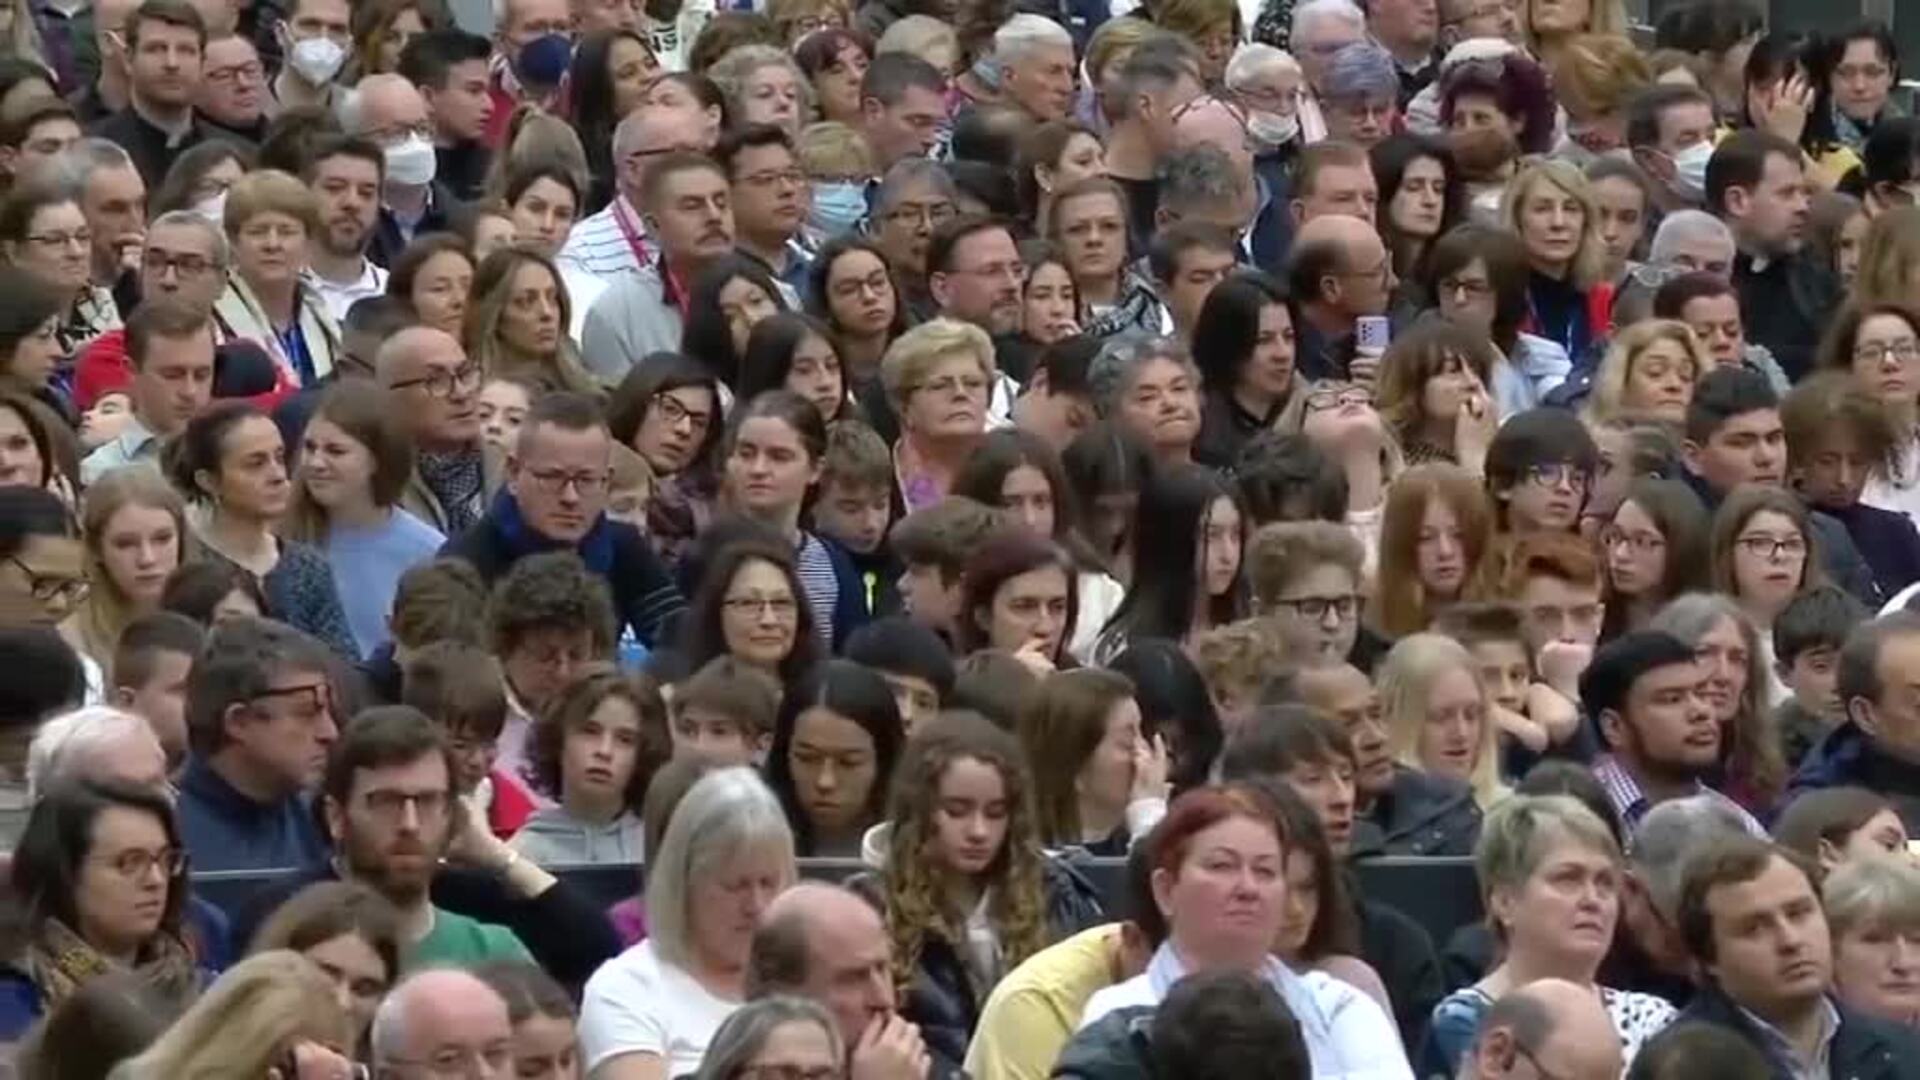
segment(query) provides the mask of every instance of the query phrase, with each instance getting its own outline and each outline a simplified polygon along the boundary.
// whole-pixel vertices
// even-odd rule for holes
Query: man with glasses
[[[377,264],[389,266],[415,237],[452,228],[448,217],[457,203],[444,184],[437,182],[437,161],[432,140],[434,130],[423,95],[414,84],[397,74],[370,75],[360,81],[342,123],[347,133],[369,141],[381,150],[381,186],[378,222],[368,255]]]
[[[414,471],[401,494],[400,506],[447,535],[454,535],[478,522],[489,494],[500,485],[503,464],[484,451],[478,399],[482,380],[478,363],[470,360],[457,339],[440,330],[412,325],[387,338],[374,358],[375,376],[396,401],[397,414],[408,427],[417,453]]]
[[[0,488],[0,626],[56,626],[79,606],[88,591],[85,555],[68,513],[57,497],[41,488],[11,486]]]
[[[267,120],[265,113],[265,69],[255,45],[245,36],[231,34],[209,39],[206,48],[202,83],[194,105],[215,134],[229,134],[247,142],[257,143],[264,137]]]
[[[1265,525],[1252,537],[1245,564],[1254,614],[1269,619],[1285,646],[1286,655],[1298,667],[1333,666],[1348,663],[1358,637],[1364,553],[1359,540],[1345,526],[1319,521],[1289,521]]]
[[[130,103],[126,109],[93,125],[89,133],[124,147],[149,190],[158,188],[174,158],[206,138],[192,107],[202,82],[202,56],[208,33],[199,11],[185,0],[145,0],[127,22],[126,45],[131,75]]]
[[[513,1074],[513,1032],[506,1003],[488,984],[462,970],[437,970],[412,975],[386,996],[375,1015],[371,1040],[374,1067],[380,1077],[392,1080],[459,1075],[501,1080]]]
[[[968,217],[949,222],[935,232],[927,254],[929,292],[937,306],[939,316],[978,326],[994,339],[1003,339],[1021,329],[1022,291],[1027,273],[1009,229],[992,218]]]
[[[959,216],[957,188],[943,166],[923,159],[913,158],[899,162],[888,170],[872,196],[869,229],[893,270],[902,299],[916,322],[933,317],[938,306],[928,293],[928,253],[935,231]]]
[[[113,439],[94,450],[81,462],[81,481],[87,485],[116,468],[157,459],[163,442],[178,434],[211,401],[216,359],[211,320],[206,310],[155,298],[143,304],[128,321],[123,338],[131,368],[131,417]]]
[[[1337,214],[1311,218],[1300,227],[1291,250],[1289,272],[1291,292],[1300,310],[1296,327],[1296,368],[1307,379],[1371,377],[1372,372],[1355,370],[1355,327],[1360,316],[1383,316],[1396,281],[1391,259],[1379,235],[1368,221]]]
[[[1609,1013],[1593,989],[1559,979],[1538,979],[1509,991],[1489,1007],[1480,1021],[1478,1031],[1459,1072],[1459,1080],[1609,1080],[1623,1073],[1620,1039]]]
[[[811,207],[811,188],[793,150],[791,135],[776,125],[746,123],[726,133],[713,153],[729,177],[737,249],[761,262],[785,292],[787,304],[795,310],[814,254],[804,241],[802,229]]]
[[[685,607],[678,587],[644,536],[630,524],[609,519],[605,513],[611,477],[612,437],[596,400],[572,393],[552,393],[532,405],[507,462],[505,488],[475,525],[451,539],[441,553],[469,561],[487,583],[501,579],[522,557],[557,550],[575,552],[588,569],[605,577],[612,587],[618,620],[649,648],[659,641],[667,620]]]

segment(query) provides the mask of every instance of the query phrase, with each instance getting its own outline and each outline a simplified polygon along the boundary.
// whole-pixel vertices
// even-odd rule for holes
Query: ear
[[[1845,704],[1847,718],[1865,734],[1872,738],[1878,734],[1878,725],[1876,713],[1873,703],[1864,697],[1855,696],[1848,699]]]
[[[1332,274],[1322,275],[1318,283],[1317,296],[1309,299],[1322,299],[1331,304],[1336,304],[1343,295],[1344,291],[1340,276]]]
[[[1487,897],[1487,912],[1490,922],[1497,925],[1510,919],[1517,901],[1511,890],[1505,887],[1499,887],[1492,890]]]
[[[1289,202],[1289,215],[1296,230],[1305,223],[1305,208],[1303,201],[1299,199],[1294,199]]]
[[[241,703],[235,703],[228,706],[222,713],[220,719],[221,733],[227,741],[237,741],[236,727],[245,722],[248,705]]]
[[[1054,189],[1054,170],[1051,166],[1044,164],[1036,164],[1033,168],[1033,177],[1040,191],[1050,196]]]
[[[1628,732],[1626,722],[1616,709],[1602,709],[1597,718],[1598,726],[1604,742],[1610,747],[1617,747],[1626,743]]]
[[[1681,450],[1682,462],[1689,472],[1700,473],[1699,465],[1703,447],[1698,443],[1690,439],[1685,439],[1682,444]]]
[[[1175,875],[1173,871],[1163,868],[1153,870],[1150,879],[1150,883],[1155,905],[1163,917],[1170,916],[1172,903],[1172,893],[1175,882]]]
[[[1177,220],[1177,216],[1170,211],[1164,205],[1156,208],[1154,218],[1156,229],[1163,229],[1171,225]]]
[[[216,475],[208,470],[203,469],[194,471],[193,478],[195,487],[202,493],[209,496],[215,495],[218,487],[218,480]]]
[[[1723,196],[1724,205],[1727,216],[1745,216],[1751,208],[1751,190],[1735,185],[1725,189]]]
[[[930,296],[938,306],[945,307],[949,301],[951,294],[948,287],[949,281],[949,275],[944,272],[933,272],[928,275],[928,290]]]
[[[1844,861],[1844,853],[1828,839],[1822,837],[1817,840],[1816,855],[1816,862],[1824,869],[1830,868],[1839,864]]]

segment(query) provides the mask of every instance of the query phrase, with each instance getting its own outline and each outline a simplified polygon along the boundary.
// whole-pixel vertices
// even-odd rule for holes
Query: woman
[[[60,297],[55,338],[62,358],[74,357],[98,336],[121,325],[121,316],[111,291],[91,283],[91,229],[78,201],[64,190],[44,184],[18,184],[0,204],[0,253],[8,264],[34,277]]]
[[[807,295],[808,312],[823,321],[837,335],[847,383],[856,393],[879,383],[882,358],[893,341],[908,330],[908,316],[888,261],[873,241],[850,232],[835,237],[824,246],[810,267]]]
[[[647,534],[656,551],[671,564],[678,564],[688,546],[710,521],[716,495],[712,453],[721,433],[719,383],[704,366],[677,353],[659,352],[646,356],[628,372],[610,398],[608,416],[610,431],[617,442],[636,451],[652,471],[655,485],[647,506]]]
[[[1920,313],[1901,302],[1882,301],[1847,305],[1835,316],[1821,349],[1817,366],[1826,370],[1845,371],[1884,405],[1888,420],[1898,439],[1893,453],[1870,474],[1858,498],[1867,505],[1913,515],[1920,514]]]
[[[528,249],[549,260],[555,259],[564,247],[574,225],[581,215],[580,210],[584,197],[577,175],[563,165],[538,159],[512,168],[506,177],[502,193],[508,213],[514,224],[515,245]]]
[[[300,277],[307,263],[307,246],[321,226],[319,203],[309,188],[293,176],[272,169],[248,173],[230,187],[224,206],[223,227],[233,255],[226,290],[214,304],[214,317],[224,337],[250,338],[268,351],[293,386],[310,386],[333,372],[340,354],[340,333],[319,294],[303,285]]]
[[[1198,465],[1151,474],[1141,490],[1133,537],[1134,565],[1156,568],[1151,576],[1137,575],[1122,602],[1104,626],[1095,653],[1102,657],[1116,655],[1132,638],[1155,637],[1187,642],[1210,627],[1235,621],[1245,606],[1242,553],[1249,533],[1247,517],[1236,490],[1217,474]]]
[[[150,220],[178,210],[196,210],[219,226],[222,222],[227,195],[233,184],[256,167],[251,152],[224,138],[210,138],[183,152],[172,160],[163,179],[147,201]]]
[[[672,813],[657,851],[649,852],[645,891],[648,937],[601,967],[586,984],[579,1027],[582,1062],[587,1074],[631,1080],[667,1080],[696,1070],[714,1034],[746,997],[747,960],[754,931],[768,904],[795,879],[793,839],[777,798],[750,769],[735,767],[712,771],[695,783]]]
[[[488,378],[517,378],[528,382],[544,392],[563,391],[599,396],[600,388],[582,365],[578,352],[567,332],[572,317],[569,297],[557,267],[550,259],[527,248],[518,246],[489,254],[476,269],[461,335],[468,356],[480,364]]]
[[[1041,124],[1027,132],[1018,149],[1015,179],[1022,208],[1032,222],[1035,233],[1044,236],[1052,235],[1052,208],[1055,194],[1087,178],[1106,175],[1104,149],[1100,140],[1091,130],[1071,120],[1055,120]]]
[[[1400,765],[1469,785],[1481,810],[1488,810],[1508,796],[1500,777],[1496,727],[1489,713],[1489,698],[1471,654],[1454,639],[1437,633],[1419,632],[1401,638],[1386,655],[1378,674],[1381,704],[1389,734],[1389,751]]]
[[[568,103],[565,112],[580,135],[593,183],[581,211],[582,218],[598,212],[614,199],[617,169],[612,157],[613,136],[620,122],[643,103],[650,83],[660,70],[659,60],[644,37],[631,29],[599,30],[582,38],[574,52],[567,82]]]
[[[704,364],[720,382],[738,391],[742,358],[752,331],[761,320],[788,309],[782,294],[762,263],[743,255],[732,255],[712,260],[692,283],[686,324],[682,340],[683,353]]]
[[[1028,274],[1023,285],[1021,328],[1017,342],[1024,349],[1008,350],[1003,343],[997,343],[1003,356],[1016,352],[1025,353],[1007,364],[1012,370],[1017,362],[1019,371],[1030,377],[1036,365],[1035,359],[1046,347],[1078,334],[1085,315],[1073,272],[1063,251],[1048,241],[1032,239],[1020,242],[1018,252]]]
[[[706,72],[726,97],[729,116],[734,124],[769,124],[785,130],[790,137],[797,138],[813,109],[811,89],[806,77],[788,54],[771,46],[754,44],[737,46],[718,58]]]
[[[1824,579],[1809,529],[1808,511],[1796,497],[1778,489],[1750,486],[1737,489],[1721,503],[1713,518],[1710,552],[1714,590],[1733,599],[1764,635],[1770,636],[1771,622],[1800,589]]]
[[[1377,565],[1381,518],[1388,494],[1406,465],[1400,447],[1373,403],[1374,395],[1370,385],[1324,379],[1295,395],[1277,421],[1277,431],[1304,435],[1315,448],[1338,465],[1346,480],[1347,502],[1344,522],[1363,543],[1369,577]]]
[[[507,1005],[509,1019],[513,1029],[513,1075],[521,1080],[579,1080],[584,1075],[578,1060],[577,1011],[570,994],[542,969],[528,962],[505,961],[486,966],[474,971]]]
[[[1771,831],[1775,841],[1819,868],[1824,875],[1843,865],[1869,858],[1906,855],[1909,836],[1897,809],[1884,795],[1860,787],[1845,786],[1809,790],[1796,795],[1779,816]]]
[[[275,909],[261,925],[246,948],[251,955],[276,950],[292,950],[313,963],[332,982],[341,1008],[351,1018],[355,1035],[349,1045],[358,1046],[366,1038],[381,1000],[401,975],[401,916],[392,904],[363,884],[323,880],[306,886]]]
[[[1592,187],[1599,212],[1599,229],[1607,254],[1607,265],[1603,279],[1618,289],[1642,255],[1643,242],[1648,236],[1648,224],[1653,207],[1651,182],[1644,171],[1634,162],[1609,156],[1597,159],[1586,167],[1586,175]]]
[[[0,392],[0,486],[22,485],[48,489],[71,506],[77,486],[77,456],[67,431],[56,414],[32,398]]]
[[[1657,613],[1677,596],[1706,587],[1710,519],[1696,494],[1682,481],[1649,477],[1632,481],[1618,506],[1600,530],[1599,544],[1605,576],[1605,616],[1601,639],[1608,640],[1623,633],[1646,628]]]
[[[1550,58],[1569,37],[1579,34],[1629,36],[1629,22],[1621,0],[1523,0],[1519,10],[1528,47],[1537,55]]]
[[[292,489],[287,476],[285,447],[280,430],[260,408],[245,402],[219,402],[197,416],[168,448],[164,468],[171,483],[189,499],[189,522],[208,559],[229,563],[256,579],[268,601],[265,613],[312,635],[355,662],[360,655],[347,621],[326,556],[306,544],[276,535],[292,504]]]
[[[359,656],[369,657],[391,640],[389,619],[398,582],[407,569],[432,559],[447,537],[397,504],[414,470],[414,447],[387,391],[365,380],[345,380],[334,383],[321,400],[303,432],[291,521],[284,535],[318,547],[326,555]]]
[[[796,312],[779,312],[755,324],[746,341],[737,386],[737,400],[750,402],[767,392],[781,388],[811,402],[828,425],[857,411],[850,401],[839,352],[832,330],[815,317]]]
[[[1262,780],[1257,789],[1274,807],[1277,820],[1290,842],[1284,864],[1286,889],[1282,921],[1273,952],[1290,969],[1297,972],[1319,971],[1362,990],[1384,1010],[1391,1012],[1391,999],[1377,972],[1360,955],[1359,905],[1347,875],[1329,840],[1319,812],[1287,783]],[[1351,780],[1346,787],[1351,800]]]
[[[1067,648],[1077,625],[1078,591],[1072,586],[1075,569],[1070,555],[1057,544],[1024,528],[1011,528],[989,536],[967,559],[962,576],[957,638],[962,654],[988,648],[1005,652],[1039,673],[1075,665]]]
[[[702,575],[701,584],[683,621],[684,651],[690,670],[697,670],[716,656],[727,655],[748,666],[760,670],[784,685],[792,683],[819,659],[824,641],[813,629],[813,615],[805,587],[797,575],[791,546],[741,539],[723,546]]]
[[[0,393],[31,397],[65,419],[74,414],[66,396],[54,385],[53,378],[64,357],[58,336],[67,302],[62,292],[34,274],[16,267],[0,267],[0,294],[11,299],[0,315]]]
[[[1144,732],[1142,711],[1133,696],[1134,686],[1125,676],[1100,668],[1050,673],[1024,703],[1015,728],[1034,770],[1034,804],[1039,841],[1049,847],[1078,846],[1095,855],[1124,856],[1135,839],[1146,836],[1166,812],[1167,762],[1164,740]]]
[[[1621,1040],[1622,1059],[1629,1064],[1643,1043],[1675,1019],[1674,1006],[1653,995],[1596,985],[1597,972],[1612,943],[1619,910],[1624,858],[1610,829],[1578,800],[1566,795],[1516,795],[1491,810],[1483,823],[1474,863],[1487,916],[1503,957],[1498,965],[1479,981],[1448,996],[1436,1006],[1421,1060],[1421,1074],[1453,1073],[1472,1046],[1478,1025],[1494,1002],[1515,988],[1541,978],[1556,978],[1596,989]]]
[[[1455,466],[1435,462],[1406,470],[1389,493],[1382,518],[1378,571],[1367,623],[1374,631],[1391,640],[1424,631],[1441,609],[1461,598],[1469,583],[1477,578],[1493,532],[1493,510],[1480,479]]]
[[[111,1075],[129,1080],[158,1080],[187,1076],[280,1077],[286,1080],[351,1075],[354,1022],[338,1002],[334,986],[316,965],[292,950],[278,949],[252,955],[227,971],[146,1051],[122,1064]]]
[[[1828,137],[1857,154],[1863,150],[1869,136],[1881,120],[1901,113],[1891,105],[1891,95],[1900,78],[1898,50],[1889,27],[1878,20],[1865,18],[1824,41],[1814,61],[1815,96],[1807,118],[1809,134],[1816,138]]]
[[[1379,189],[1380,232],[1389,252],[1396,278],[1414,290],[1429,278],[1425,264],[1435,242],[1458,223],[1464,211],[1461,188],[1454,174],[1453,158],[1446,146],[1431,136],[1406,133],[1390,136],[1373,146],[1368,154]],[[1432,293],[1421,294],[1402,288],[1399,305],[1415,311],[1432,306]]]
[[[188,1001],[200,985],[199,961],[182,935],[182,910],[186,899],[185,856],[172,808],[164,798],[144,788],[83,782],[51,790],[34,806],[12,858],[10,887],[22,914],[3,950],[4,964],[0,974],[0,1038],[15,1043],[36,1019],[66,999],[79,985],[118,966],[135,968],[166,998]]]
[[[1165,745],[1168,765],[1167,777],[1174,795],[1205,784],[1224,743],[1222,723],[1205,679],[1186,652],[1177,643],[1162,639],[1145,639],[1135,642],[1108,663],[1107,668],[1131,680],[1134,700],[1142,712],[1142,731],[1153,731]]]
[[[606,863],[633,864],[644,861],[640,809],[649,782],[671,753],[666,704],[656,683],[646,674],[627,676],[603,667],[572,683],[535,721],[527,742],[527,760],[536,789],[554,802],[537,810],[514,836],[509,846],[539,866],[560,866]]]
[[[1193,445],[1197,462],[1219,469],[1231,469],[1242,447],[1262,430],[1272,426],[1300,384],[1295,365],[1296,345],[1293,314],[1283,282],[1263,272],[1250,270],[1234,274],[1208,291],[1192,330],[1193,353],[1202,375],[1201,427]]]
[[[1718,789],[1741,806],[1764,813],[1774,806],[1789,777],[1777,732],[1773,729],[1771,708],[1786,697],[1785,686],[1777,686],[1771,634],[1762,632],[1729,592],[1685,594],[1670,603],[1649,622],[1649,629],[1668,632],[1693,648],[1708,672],[1703,691],[1723,731],[1720,752],[1723,777]],[[1719,576],[1721,559],[1713,558],[1715,589],[1726,590]],[[1715,518],[1716,539],[1720,518]]]
[[[985,332],[975,325],[941,317],[907,332],[888,347],[880,371],[887,401],[900,420],[900,437],[893,448],[902,506],[909,512],[929,506],[947,496],[956,473],[984,434],[989,404],[996,373],[993,344]]]
[[[1468,330],[1441,319],[1420,325],[1392,342],[1381,361],[1376,392],[1376,406],[1409,463],[1436,461],[1458,465],[1472,473],[1484,473],[1486,453],[1498,425],[1497,410],[1486,388],[1491,375],[1489,352],[1484,342]]]
[[[722,490],[724,505],[733,512],[765,526],[793,548],[793,564],[806,592],[807,608],[813,613],[812,628],[822,645],[835,650],[867,617],[864,586],[844,551],[801,527],[801,515],[820,473],[827,443],[827,431],[816,406],[788,390],[770,390],[737,407],[723,444]]]
[[[1083,1028],[1119,1008],[1157,1005],[1176,982],[1190,973],[1237,970],[1255,975],[1274,987],[1298,1021],[1316,1075],[1406,1075],[1405,1053],[1390,1016],[1361,991],[1320,971],[1292,971],[1273,951],[1286,917],[1286,861],[1294,842],[1282,833],[1270,804],[1254,788],[1233,786],[1200,788],[1179,797],[1152,836],[1148,852],[1153,898],[1168,931],[1142,974],[1094,993],[1080,1021]]]
[[[1590,185],[1578,168],[1561,161],[1543,160],[1521,167],[1506,187],[1501,204],[1502,223],[1520,237],[1530,266],[1528,329],[1560,346],[1577,364],[1610,333],[1613,287],[1604,280],[1607,259],[1605,243],[1599,231],[1599,210]]]
[[[1529,315],[1529,266],[1524,244],[1508,230],[1467,223],[1449,231],[1435,243],[1425,266],[1428,286],[1441,314],[1448,320],[1488,337],[1499,354],[1492,362],[1487,386],[1496,400],[1501,420],[1538,406],[1568,378],[1573,362],[1561,346],[1521,329]]]
[[[1086,509],[1081,532],[1110,575],[1123,584],[1132,580],[1133,532],[1140,490],[1156,465],[1148,447],[1112,421],[1100,421],[1074,437],[1061,454],[1061,465],[1077,506]]]
[[[807,998],[777,995],[758,999],[737,1010],[713,1037],[711,1048],[691,1080],[762,1080],[769,1077],[829,1077],[841,1074],[846,1054],[837,1024],[821,1005]]]
[[[1124,299],[1128,284],[1128,205],[1126,195],[1118,182],[1101,174],[1076,181],[1059,189],[1051,199],[1047,237],[1062,250],[1080,300],[1089,318],[1105,314]]]
[[[901,718],[891,686],[871,668],[836,658],[814,667],[783,696],[766,768],[768,783],[786,809],[799,856],[858,856],[864,833],[883,819],[888,779],[893,775],[904,739]]]
[[[829,26],[809,34],[794,48],[794,58],[800,70],[808,81],[818,105],[818,120],[861,126],[861,84],[871,60],[872,50],[870,42],[860,32]]]
[[[1838,192],[1819,192],[1813,196],[1808,223],[1808,248],[1816,263],[1832,271],[1839,279],[1844,290],[1853,289],[1861,257],[1861,249],[1871,223],[1861,200],[1855,196]]]
[[[1849,862],[1830,873],[1822,885],[1822,899],[1832,934],[1834,990],[1841,1003],[1855,1012],[1908,1027],[1920,1026],[1920,974],[1916,969],[1915,953],[1920,947],[1920,871],[1903,851],[1897,856],[1884,856]]]
[[[169,576],[186,560],[188,537],[184,504],[178,493],[150,468],[127,468],[109,472],[87,489],[79,511],[90,587],[76,611],[61,626],[62,636],[81,654],[108,670],[121,633],[131,621],[158,610]]]
[[[354,69],[359,76],[397,72],[401,55],[410,41],[430,29],[441,29],[450,21],[444,8],[435,0],[374,0],[355,8],[350,26],[353,43]]]
[[[1608,348],[1596,374],[1586,412],[1590,423],[1603,423],[1631,416],[1654,418],[1676,426],[1684,424],[1696,381],[1713,367],[1690,328],[1677,320],[1642,320],[1622,329]]]
[[[421,324],[458,338],[461,334],[474,278],[474,257],[463,240],[451,234],[434,233],[419,237],[405,248],[395,262],[387,282],[387,295],[398,298]]]

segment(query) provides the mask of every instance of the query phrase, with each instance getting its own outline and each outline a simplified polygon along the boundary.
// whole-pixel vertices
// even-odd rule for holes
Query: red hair
[[[1147,838],[1149,860],[1152,870],[1176,873],[1199,833],[1232,818],[1247,817],[1272,829],[1283,852],[1290,846],[1288,835],[1278,811],[1257,788],[1241,784],[1192,788],[1174,800],[1166,815]]]

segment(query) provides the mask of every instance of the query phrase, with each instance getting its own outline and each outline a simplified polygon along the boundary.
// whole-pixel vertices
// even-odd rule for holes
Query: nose
[[[815,777],[814,786],[821,791],[832,792],[838,788],[837,769],[831,761],[823,761],[818,770]]]
[[[330,709],[324,709],[314,723],[314,735],[316,740],[324,746],[331,745],[338,736],[338,726]]]
[[[614,739],[611,732],[604,732],[596,739],[593,749],[595,757],[609,761],[613,755]]]
[[[404,798],[402,802],[400,825],[403,831],[412,832],[419,832],[419,806],[417,800],[410,798]]]

